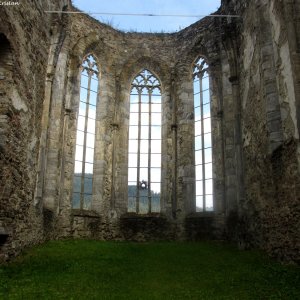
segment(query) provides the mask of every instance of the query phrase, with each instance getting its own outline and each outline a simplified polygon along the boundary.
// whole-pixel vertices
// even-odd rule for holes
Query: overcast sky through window
[[[157,14],[180,15],[208,15],[215,12],[220,6],[220,0],[150,0],[152,1],[143,0],[72,0],[73,4],[81,10],[85,12],[98,12],[117,13],[140,14]],[[91,16],[102,22],[112,25],[114,28],[125,31],[150,32],[175,32],[184,28],[199,20],[199,18],[193,17],[152,17],[103,15],[96,14]]]

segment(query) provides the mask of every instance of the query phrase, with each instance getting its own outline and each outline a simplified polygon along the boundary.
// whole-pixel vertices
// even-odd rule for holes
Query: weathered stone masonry
[[[265,0],[246,1],[240,0],[224,0],[217,14],[237,14],[242,18],[205,18],[178,33],[166,34],[128,33],[120,32],[85,15],[46,15],[43,10],[73,10],[72,4],[62,0],[43,4],[36,1],[16,7],[1,7],[0,46],[0,176],[0,243],[2,260],[17,254],[25,247],[44,240],[68,237],[141,241],[213,238],[237,241],[242,248],[260,247],[273,256],[286,261],[299,261],[300,241],[300,183],[299,179],[300,163],[299,131],[300,117],[300,67],[299,6],[295,1]],[[156,75],[162,85],[162,171],[161,210],[160,214],[138,215],[127,212],[127,189],[129,100],[131,80],[143,69],[148,69]],[[74,165],[77,117],[79,102],[80,65],[87,54],[94,54],[100,71],[98,103],[96,117],[96,138],[94,162],[93,202],[91,210],[74,210],[71,205]],[[209,65],[212,108],[214,212],[195,213],[194,122],[192,64],[200,56],[204,57]]]

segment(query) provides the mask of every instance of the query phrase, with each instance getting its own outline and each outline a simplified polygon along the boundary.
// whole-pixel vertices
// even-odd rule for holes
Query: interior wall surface
[[[51,26],[52,18],[44,12],[50,6],[55,9],[62,9],[63,1],[52,3],[44,1],[17,1],[17,5],[2,5],[0,9],[0,138],[0,228],[0,261],[5,260],[17,254],[26,247],[43,241],[43,219],[42,202],[35,203],[34,198],[38,168],[38,161],[41,133],[41,123],[43,112],[46,72],[51,36]]]
[[[239,47],[231,46],[229,53],[237,53],[235,63],[238,67],[236,73],[240,91],[240,95],[243,173],[244,177],[244,192],[238,204],[239,239],[242,247],[259,247],[264,249],[273,256],[286,261],[299,261],[300,237],[299,232],[300,220],[299,211],[300,195],[299,186],[300,182],[299,173],[299,41],[298,33],[299,17],[296,13],[299,8],[297,1],[277,1],[252,1],[248,3],[244,2],[243,24],[235,29],[237,33],[235,40]],[[237,9],[230,12],[240,13]],[[244,1],[236,1],[242,5]]]

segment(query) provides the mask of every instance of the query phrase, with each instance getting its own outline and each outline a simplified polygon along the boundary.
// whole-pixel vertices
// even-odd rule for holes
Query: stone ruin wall
[[[242,248],[260,247],[277,258],[288,261],[299,261],[299,112],[300,87],[299,32],[299,5],[280,1],[260,1],[224,0],[219,13],[242,14],[243,20],[215,19],[206,18],[177,33],[171,34],[152,34],[122,33],[83,15],[49,18],[42,12],[49,7],[39,2],[30,5],[22,3],[21,9],[5,8],[0,28],[1,38],[9,46],[0,48],[0,87],[1,91],[0,114],[1,195],[0,204],[0,235],[8,237],[1,249],[1,260],[16,254],[25,247],[47,239],[67,237],[88,237],[102,239],[127,239],[131,240],[220,238],[237,241]],[[128,98],[131,78],[144,67],[155,73],[161,81],[163,88],[162,100],[165,113],[163,117],[162,214],[144,217],[127,215],[127,131],[129,112]],[[71,210],[71,200],[75,142],[76,118],[79,99],[79,67],[84,56],[92,52],[97,58],[101,73],[100,103],[97,113],[93,211]],[[191,203],[193,192],[193,98],[191,66],[199,54],[205,56],[210,64],[212,76],[213,125],[215,193],[215,214],[192,214]],[[59,10],[67,3],[61,0]],[[55,9],[55,2],[48,3]]]
[[[15,255],[28,246],[43,240],[43,224],[42,203],[34,203],[34,197],[38,167],[38,161],[41,133],[41,122],[43,111],[43,104],[45,92],[45,80],[51,35],[50,32],[51,20],[43,11],[49,7],[46,3],[38,3],[21,0],[19,6],[1,6],[0,23],[0,148],[0,241],[1,245],[0,260],[6,260],[9,255]]]
[[[51,215],[50,230],[49,234],[58,232],[62,236],[91,237],[106,239],[121,239],[128,238],[140,240],[156,239],[156,233],[161,231],[160,226],[154,225],[165,223],[165,232],[159,235],[165,239],[186,238],[185,227],[200,229],[202,222],[219,236],[224,235],[224,209],[223,196],[225,188],[223,157],[223,139],[220,128],[227,122],[227,115],[222,121],[218,115],[222,109],[220,98],[230,92],[230,84],[224,92],[220,87],[223,81],[228,81],[227,74],[223,75],[220,57],[221,41],[216,31],[216,39],[211,41],[207,33],[212,33],[216,23],[210,19],[206,19],[177,34],[154,34],[122,33],[83,15],[77,15],[70,18],[66,31],[71,34],[63,42],[59,56],[57,72],[53,82],[53,91],[55,103],[50,116],[49,143],[44,203]],[[143,68],[147,68],[155,73],[162,82],[163,123],[162,128],[163,135],[162,184],[162,219],[158,216],[143,217],[127,215],[127,162],[129,106],[130,83],[133,77]],[[192,63],[200,55],[206,57],[211,65],[213,94],[213,114],[216,120],[214,127],[215,158],[216,196],[216,213],[209,216],[201,216],[194,226],[195,215],[186,221],[186,216],[192,212],[190,195],[193,195],[193,110]],[[79,100],[79,67],[84,56],[92,52],[97,59],[101,74],[100,84],[99,105],[97,113],[93,211],[72,210],[71,203],[75,148],[76,118]],[[174,172],[174,150],[177,146],[177,166],[178,164],[176,183]],[[136,234],[130,235],[133,222],[147,229],[135,230]],[[176,218],[174,219],[174,188],[176,188]],[[176,127],[177,135],[175,140],[172,130]],[[176,125],[172,118],[176,109]],[[203,234],[209,235],[202,230]]]
[[[299,37],[294,35],[299,25],[299,5],[282,1],[259,1],[250,2],[244,14],[244,19],[241,31],[239,52],[240,80],[241,120],[243,152],[244,193],[239,204],[239,236],[243,247],[253,246],[263,248],[274,257],[287,261],[299,261],[300,237],[299,231],[300,225],[300,215],[299,136]]]

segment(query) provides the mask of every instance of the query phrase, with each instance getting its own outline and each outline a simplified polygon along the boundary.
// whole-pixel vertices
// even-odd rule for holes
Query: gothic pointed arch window
[[[209,72],[209,67],[204,58],[200,57],[195,62],[193,66],[194,101],[195,131],[194,141],[195,149],[195,175],[196,197],[195,201],[196,205],[196,211],[198,212],[213,211],[213,175],[212,152],[212,137],[211,114],[211,94]]]
[[[75,160],[73,184],[73,192],[72,207],[75,209],[91,209],[93,189],[93,171],[94,159],[95,137],[96,113],[99,77],[99,72],[95,57],[89,53],[84,59],[81,66],[80,95],[80,100],[77,118],[76,139]]]
[[[130,105],[129,137],[128,158],[128,211],[143,214],[161,211],[160,210],[161,178],[161,86],[159,80],[149,70],[143,69],[134,79],[131,84]]]

